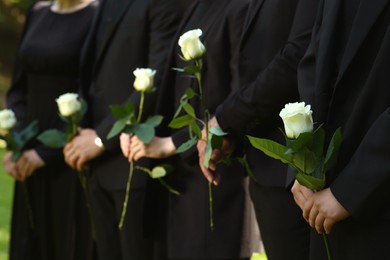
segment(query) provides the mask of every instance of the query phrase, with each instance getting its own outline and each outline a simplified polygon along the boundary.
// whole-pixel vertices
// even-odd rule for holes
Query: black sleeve
[[[390,199],[390,192],[389,188],[390,184],[390,138],[388,137],[390,132],[390,108],[387,108],[377,119],[362,140],[349,163],[333,182],[329,187],[336,198],[348,211],[352,215],[356,216],[361,215],[374,214],[380,212],[389,205]]]
[[[287,41],[283,48],[281,48],[267,67],[267,68],[260,72],[258,77],[253,83],[241,88],[221,105],[217,108],[216,116],[220,125],[225,131],[240,134],[244,134],[256,127],[273,124],[279,124],[280,120],[278,116],[280,110],[286,103],[299,100],[297,85],[297,67],[309,44],[318,5],[318,0],[300,0],[296,8],[293,24]]]

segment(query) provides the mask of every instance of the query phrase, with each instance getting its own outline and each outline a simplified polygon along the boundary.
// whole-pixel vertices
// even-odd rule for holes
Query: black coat
[[[213,194],[214,198],[213,207],[215,227],[213,233],[210,229],[209,210],[208,183],[199,169],[196,146],[191,149],[184,154],[176,155],[172,161],[176,171],[170,176],[170,181],[173,186],[181,191],[181,196],[170,195],[168,221],[168,257],[174,259],[237,259],[240,255],[244,206],[244,191],[242,182],[244,175],[244,169],[237,163],[233,163],[229,166],[219,165],[218,172],[225,177],[219,187],[213,187]],[[171,49],[168,68],[186,65],[178,57],[180,50],[177,41],[182,34],[189,30],[200,28],[203,32],[201,39],[205,44],[207,51],[203,59],[202,82],[206,105],[212,114],[216,108],[234,89],[233,81],[236,76],[236,56],[248,2],[240,0],[202,0],[195,2],[186,14],[180,26]],[[196,80],[170,70],[164,78],[163,84],[159,94],[157,113],[163,114],[166,120],[166,124],[171,120],[178,105],[180,97],[184,94],[186,89],[192,87],[196,92],[198,88]],[[171,136],[177,148],[189,138],[187,128],[171,131],[167,128],[165,134]],[[191,100],[198,117],[203,118],[200,101],[196,100]],[[198,10],[203,8],[203,12]]]
[[[135,68],[150,68],[158,70],[155,83],[158,88],[160,77],[163,73],[167,52],[176,29],[179,16],[177,11],[178,5],[176,0],[116,0],[109,14],[111,21],[105,22],[100,18],[104,9],[104,3],[92,29],[82,56],[82,92],[89,105],[89,126],[96,129],[98,135],[102,140],[107,151],[91,163],[91,168],[98,178],[102,186],[108,189],[124,189],[128,178],[129,164],[120,151],[118,138],[106,139],[107,135],[115,121],[108,106],[122,103],[128,100],[138,103],[139,93],[133,93],[134,72]],[[136,173],[132,181],[132,187],[144,187],[147,175],[143,173]],[[146,100],[144,115],[147,116],[153,108],[154,102]],[[103,34],[99,37],[100,41],[97,41],[99,30],[105,30]],[[105,23],[104,27],[99,25]]]
[[[330,136],[338,126],[342,129],[343,141],[337,165],[333,171],[329,172],[328,179],[331,191],[339,202],[351,213],[352,217],[335,225],[330,238],[334,259],[384,259],[388,249],[387,239],[390,228],[390,158],[390,106],[389,72],[390,66],[390,1],[386,0],[369,1],[362,0],[349,33],[349,38],[344,36],[344,41],[340,41],[340,22],[343,16],[340,1],[324,0],[321,13],[318,18],[310,46],[299,67],[299,89],[302,99],[312,105],[315,121],[323,124]],[[337,55],[341,45],[346,47],[342,55]],[[313,259],[323,259],[314,254]]]
[[[283,143],[283,136],[277,128],[282,126],[282,122],[278,115],[285,103],[298,101],[297,79],[296,72],[298,64],[303,56],[310,41],[311,32],[319,0],[258,0],[253,2],[248,15],[241,42],[239,61],[239,90],[222,104],[218,109],[216,114],[218,122],[224,130],[241,136],[246,134],[276,140]],[[261,185],[277,187],[283,187],[286,182],[286,168],[277,161],[266,156],[261,152],[246,144],[247,158],[257,180]]]

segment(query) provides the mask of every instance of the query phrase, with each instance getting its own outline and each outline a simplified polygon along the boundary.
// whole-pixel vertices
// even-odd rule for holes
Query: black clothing
[[[239,61],[239,89],[219,106],[216,113],[217,121],[226,132],[240,136],[244,139],[247,158],[249,164],[254,174],[255,180],[251,179],[252,190],[251,197],[255,204],[256,215],[268,257],[272,259],[307,259],[309,250],[309,227],[298,213],[299,209],[295,203],[291,194],[285,187],[287,167],[276,160],[272,159],[250,145],[245,136],[249,135],[274,140],[280,143],[286,142],[278,128],[283,126],[279,113],[286,103],[298,101],[299,97],[297,86],[297,67],[308,46],[319,0],[254,0],[249,9],[240,46]],[[284,205],[282,211],[272,210],[271,204]],[[284,232],[280,231],[280,220],[284,218],[290,218],[284,222]],[[291,241],[289,245],[281,245],[287,241]],[[302,250],[293,250],[298,246]],[[267,196],[261,194],[276,194]]]
[[[113,224],[119,222],[123,204],[119,203],[121,195],[123,201],[130,168],[128,160],[121,153],[118,136],[108,140],[107,136],[116,119],[111,115],[110,106],[124,103],[131,99],[137,108],[140,95],[133,90],[134,77],[133,72],[136,68],[151,68],[157,70],[154,87],[159,88],[161,75],[164,74],[167,51],[177,27],[179,17],[177,0],[109,0],[103,1],[82,54],[82,94],[87,101],[90,109],[87,115],[86,127],[95,129],[104,144],[105,150],[103,154],[89,163],[92,177],[89,181],[96,182],[94,186],[95,190],[92,194],[94,203],[93,207],[97,214],[104,212],[104,216],[97,218],[98,234],[97,233],[98,257],[104,259],[142,259],[141,255],[150,256],[155,252],[155,244],[153,230],[149,230],[147,235],[144,227],[153,225],[153,217],[159,220],[160,216],[154,215],[153,209],[159,206],[160,201],[156,199],[147,203],[141,198],[150,196],[146,192],[152,181],[143,171],[134,171],[131,186],[130,199],[126,214],[135,217],[126,219],[131,222],[126,224],[120,232]],[[145,105],[143,113],[145,118],[151,114],[155,104],[152,93],[145,96]],[[143,223],[147,219],[152,219],[148,224]],[[132,196],[133,191],[141,195]],[[113,198],[113,193],[118,194]],[[138,228],[133,231],[133,226]],[[143,162],[137,162],[138,166]]]
[[[336,167],[327,174],[327,181],[333,194],[342,206],[351,214],[349,218],[336,224],[329,237],[333,259],[383,259],[389,249],[385,242],[390,230],[390,191],[388,187],[390,183],[390,162],[389,158],[390,142],[388,135],[390,128],[390,92],[389,88],[390,48],[390,2],[386,0],[369,1],[361,0],[355,14],[348,16],[354,19],[351,27],[340,28],[339,22],[345,14],[342,10],[343,2],[351,3],[351,0],[340,1],[332,0],[324,0],[308,50],[300,64],[298,72],[298,83],[301,99],[312,105],[314,121],[323,123],[329,139],[337,127],[341,127],[343,139]],[[311,259],[315,260],[326,259],[326,254],[317,248],[325,249],[320,238],[319,241],[312,240],[313,249]],[[340,32],[349,32],[343,43],[334,44]],[[338,71],[334,73],[334,65],[338,57],[342,57]],[[343,55],[334,55],[339,49],[340,45],[345,45]]]
[[[63,128],[63,122],[58,115],[57,105],[55,99],[63,93],[78,91],[79,59],[81,49],[86,37],[96,8],[96,4],[92,4],[78,11],[68,14],[53,13],[47,3],[36,3],[28,14],[20,47],[12,84],[7,94],[7,106],[14,111],[19,121],[24,126],[33,120],[38,120],[41,131],[53,128]],[[21,183],[16,183],[13,209],[11,234],[10,259],[40,259],[44,260],[59,259],[90,259],[92,241],[89,220],[85,205],[84,197],[76,173],[65,164],[61,149],[50,149],[37,142],[33,142],[28,149],[35,149],[46,165],[34,172],[32,176],[26,181],[35,224],[34,231],[29,228],[25,202]]]
[[[170,177],[170,183],[181,192],[180,196],[170,195],[168,214],[168,258],[173,259],[238,259],[240,255],[244,206],[244,190],[243,186],[244,170],[242,166],[235,162],[228,166],[222,164],[218,166],[218,171],[224,178],[220,186],[212,188],[213,196],[213,206],[214,232],[210,228],[208,183],[199,169],[196,146],[188,151],[173,157],[174,172]],[[202,0],[194,3],[187,13],[179,28],[171,49],[169,62],[166,67],[183,67],[190,64],[181,60],[178,56],[181,52],[177,42],[180,36],[189,30],[200,28],[203,32],[201,39],[205,44],[207,51],[203,59],[202,82],[206,105],[210,113],[214,113],[216,107],[232,92],[234,87],[232,83],[236,75],[236,66],[234,62],[238,49],[239,41],[248,2],[239,0],[220,0],[208,1]],[[157,114],[163,114],[167,124],[171,120],[179,103],[180,98],[187,88],[191,88],[198,93],[198,86],[196,80],[180,73],[170,70],[165,77],[159,94]],[[188,128],[174,130],[167,129],[166,135],[171,136],[176,148],[189,139]],[[196,112],[198,118],[203,118],[203,114],[199,100],[195,98],[190,101]]]

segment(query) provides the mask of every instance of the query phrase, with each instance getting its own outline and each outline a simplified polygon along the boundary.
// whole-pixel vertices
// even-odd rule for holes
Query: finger
[[[80,156],[76,155],[73,154],[69,156],[66,161],[69,166],[74,169],[77,169],[77,165],[78,157]]]
[[[199,165],[202,172],[204,176],[208,181],[209,182],[215,184],[213,185],[217,185],[219,184],[219,180],[212,171],[206,168],[203,164],[203,160],[199,160]]]
[[[82,157],[78,157],[78,158],[75,162],[75,166],[77,167],[75,167],[78,171],[82,171],[85,165],[86,165],[87,159],[85,156],[80,156]]]
[[[134,162],[135,155],[139,152],[140,148],[138,147],[131,147],[128,158],[128,161],[132,163],[133,162]]]
[[[322,234],[324,231],[324,227],[325,215],[320,213],[316,217],[314,226],[316,230],[319,233],[317,234]]]
[[[129,154],[130,150],[129,152],[130,143],[130,139],[128,135],[124,133],[123,132],[120,136],[120,142],[121,148],[123,155],[127,158]]]
[[[306,200],[306,201],[303,205],[303,216],[306,221],[309,222],[310,217],[310,213],[312,209],[313,205],[313,199],[308,199],[310,200]]]
[[[293,197],[296,203],[301,209],[303,212],[304,210],[304,206],[307,200],[303,193],[300,190],[293,187],[291,191],[292,191]]]
[[[326,217],[323,223],[323,226],[326,233],[326,234],[330,234],[333,227],[336,222],[333,219],[327,218]]]
[[[316,207],[312,207],[309,213],[308,221],[311,227],[315,228],[316,227],[315,223],[316,225],[316,219],[319,213],[318,209]]]
[[[141,150],[139,151],[135,154],[133,159],[135,162],[139,160],[144,157],[145,157],[146,153],[145,154],[145,150]]]

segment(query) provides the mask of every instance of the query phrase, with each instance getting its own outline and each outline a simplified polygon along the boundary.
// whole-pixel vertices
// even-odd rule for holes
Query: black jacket
[[[105,6],[104,1],[90,34],[82,56],[82,93],[88,102],[89,108],[88,118],[90,127],[95,128],[107,151],[91,163],[92,170],[99,178],[101,185],[109,189],[124,189],[129,171],[129,163],[123,156],[120,150],[118,137],[107,140],[107,135],[115,121],[110,111],[109,105],[121,104],[130,100],[137,104],[140,94],[133,92],[134,77],[133,72],[136,68],[144,68],[148,67],[157,70],[155,85],[159,86],[160,78],[164,71],[168,47],[176,30],[179,16],[177,9],[178,5],[176,0],[114,0],[109,13],[105,15],[106,20],[101,19]],[[146,174],[136,173],[132,182],[132,187],[143,187],[147,178]],[[145,102],[145,117],[154,109],[153,94]],[[98,38],[102,41],[97,41],[99,30],[104,30],[103,34]]]
[[[389,222],[390,217],[390,140],[388,136],[390,132],[390,90],[389,86],[390,52],[390,2],[386,0],[369,1],[362,0],[356,14],[348,37],[344,37],[344,42],[339,40],[340,20],[343,16],[340,1],[324,0],[321,12],[317,21],[309,49],[301,63],[298,71],[299,89],[303,101],[312,104],[315,121],[323,123],[329,136],[340,126],[342,130],[343,141],[337,165],[327,176],[331,191],[339,202],[351,213],[352,217],[336,225],[333,229],[330,238],[332,245],[331,251],[336,259],[363,259],[368,257],[380,259],[387,250],[385,241],[390,230]],[[346,50],[341,55],[337,55],[339,48],[344,45]],[[320,259],[315,255],[312,259]]]
[[[239,90],[222,104],[217,110],[216,116],[219,123],[224,130],[242,136],[248,134],[259,137],[272,139],[284,143],[283,136],[277,127],[282,127],[282,122],[278,115],[285,103],[298,101],[297,76],[297,70],[298,64],[305,52],[310,41],[311,32],[318,6],[318,0],[254,0],[250,8],[241,42],[239,62]],[[266,156],[261,152],[247,144],[246,152],[249,163],[258,182],[263,185],[281,187],[286,184],[286,168],[277,161]]]

